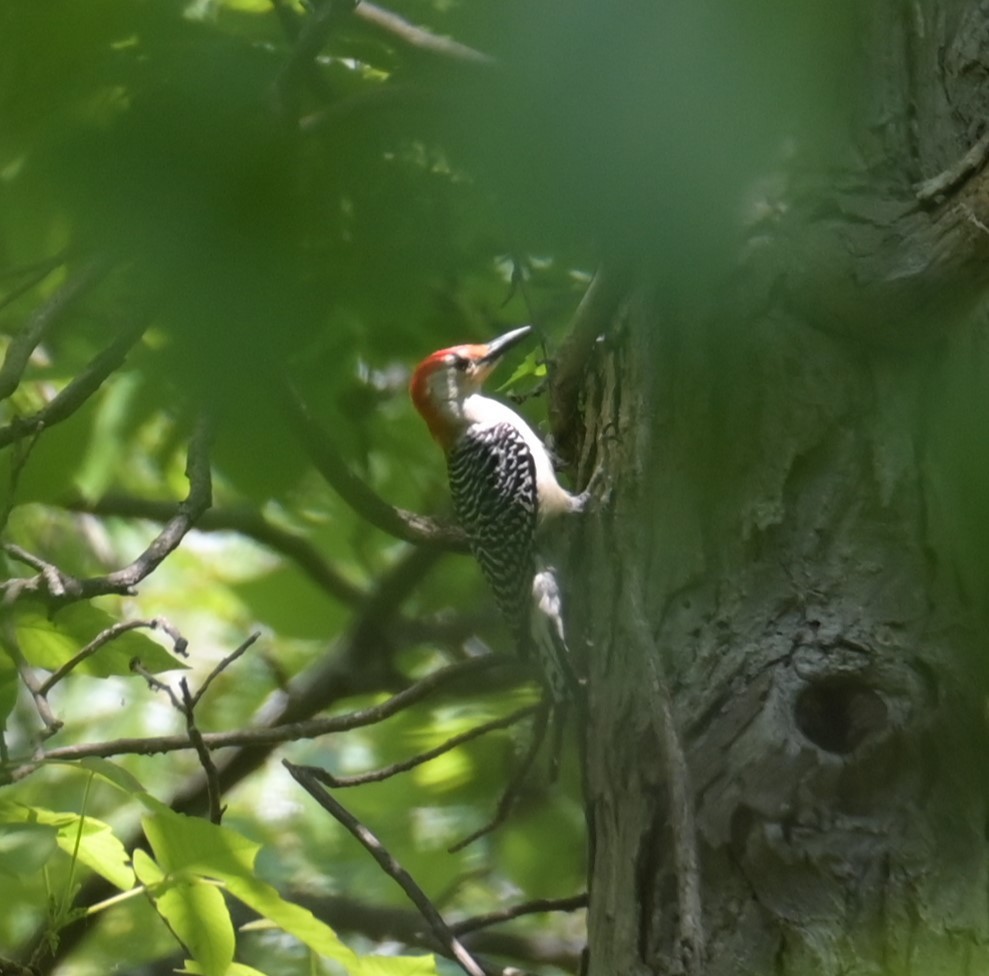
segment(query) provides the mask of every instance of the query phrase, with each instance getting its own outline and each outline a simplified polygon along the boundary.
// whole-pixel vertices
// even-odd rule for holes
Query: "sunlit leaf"
[[[275,889],[255,876],[254,865],[260,846],[232,830],[203,820],[179,815],[163,808],[157,814],[143,820],[146,834],[159,863],[166,872],[192,872],[223,881],[230,892],[263,916],[271,920],[321,955],[339,961],[359,973],[359,958],[340,941],[332,929],[316,919],[309,911],[282,899]]]
[[[133,886],[134,876],[128,853],[109,825],[92,817],[6,802],[0,802],[0,823],[15,824],[19,823],[38,824],[56,829],[56,841],[60,849],[71,856],[77,856],[79,861],[117,887],[125,891]]]
[[[223,976],[233,958],[235,943],[234,930],[223,895],[219,888],[204,881],[190,880],[171,885],[160,895],[152,894],[154,904],[173,932],[194,957],[206,976]]]

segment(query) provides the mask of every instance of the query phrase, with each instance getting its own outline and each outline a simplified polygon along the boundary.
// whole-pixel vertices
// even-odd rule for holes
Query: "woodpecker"
[[[450,487],[455,513],[523,656],[534,646],[550,698],[560,705],[575,693],[576,682],[566,649],[556,573],[541,550],[547,523],[562,515],[583,510],[587,495],[573,495],[559,484],[548,452],[529,424],[508,405],[480,393],[484,382],[506,352],[532,332],[524,325],[485,344],[463,345],[437,350],[421,362],[413,373],[410,390],[413,403],[446,454]]]

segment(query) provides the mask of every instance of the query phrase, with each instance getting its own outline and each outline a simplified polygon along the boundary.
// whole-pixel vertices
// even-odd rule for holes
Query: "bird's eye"
[[[459,371],[466,371],[470,365],[470,360],[463,356],[454,355],[452,366]]]

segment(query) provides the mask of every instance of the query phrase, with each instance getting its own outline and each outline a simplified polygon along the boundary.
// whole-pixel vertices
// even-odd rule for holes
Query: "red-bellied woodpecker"
[[[549,453],[529,424],[508,405],[481,394],[482,384],[506,352],[531,332],[527,326],[513,330],[487,344],[453,346],[433,353],[419,364],[410,382],[413,402],[446,454],[450,486],[456,515],[523,656],[531,646],[535,649],[551,699],[559,703],[570,697],[576,684],[565,643],[559,589],[554,568],[547,563],[539,545],[547,520],[582,509],[587,496],[571,494],[558,483]]]

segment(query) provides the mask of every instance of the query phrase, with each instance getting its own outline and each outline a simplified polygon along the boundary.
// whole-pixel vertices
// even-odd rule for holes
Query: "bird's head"
[[[467,397],[479,392],[485,380],[496,367],[506,352],[531,333],[531,326],[526,325],[506,333],[486,344],[470,344],[454,346],[436,351],[422,361],[414,371],[410,386],[411,397],[416,408],[425,420],[433,436],[445,447],[449,447],[457,435],[463,422],[462,406]]]

